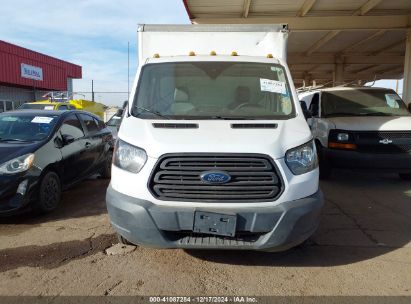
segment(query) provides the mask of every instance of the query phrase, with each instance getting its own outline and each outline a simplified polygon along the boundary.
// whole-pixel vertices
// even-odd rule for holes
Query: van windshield
[[[274,64],[233,62],[180,62],[176,63],[169,63],[149,64],[144,67],[141,73],[138,89],[134,99],[132,110],[132,115],[140,118],[153,119],[278,119],[287,119],[295,116],[295,111],[289,85],[284,68],[280,65]]]
[[[399,96],[393,90],[379,89],[357,89],[355,90],[347,90],[323,92],[321,98],[322,102],[322,116],[326,117],[335,116],[403,116],[410,115],[405,104]]]

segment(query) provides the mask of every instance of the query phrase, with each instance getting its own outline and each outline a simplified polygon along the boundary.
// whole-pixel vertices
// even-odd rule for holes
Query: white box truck
[[[286,250],[306,240],[316,230],[323,201],[318,182],[319,174],[315,146],[297,96],[285,58],[288,32],[286,25],[141,25],[138,31],[139,65],[128,105],[120,128],[113,158],[112,175],[106,198],[110,220],[121,242],[158,248],[239,249],[275,251]]]

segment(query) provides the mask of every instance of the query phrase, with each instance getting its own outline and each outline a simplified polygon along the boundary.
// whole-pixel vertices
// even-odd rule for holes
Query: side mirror
[[[74,142],[75,140],[76,139],[72,136],[67,134],[64,134],[62,135],[63,145],[68,145]]]
[[[311,118],[312,117],[311,113],[308,109],[306,104],[305,101],[301,100],[303,101],[300,101],[300,103],[305,119]]]
[[[118,109],[115,115],[115,116],[122,117],[123,115],[124,109]]]
[[[61,138],[58,136],[56,136],[54,140],[55,147],[60,149],[61,148],[65,145],[64,144],[62,138]]]
[[[123,109],[125,109],[128,105],[128,101],[127,100],[123,102],[122,110]]]

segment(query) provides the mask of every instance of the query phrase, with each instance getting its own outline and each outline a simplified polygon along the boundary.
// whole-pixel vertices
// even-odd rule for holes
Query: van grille
[[[275,129],[279,126],[276,124],[257,124],[245,123],[241,124],[237,123],[238,124],[231,124],[231,128],[236,129]]]
[[[162,157],[156,165],[152,173],[149,184],[149,188],[152,194],[157,198],[161,200],[203,202],[259,202],[275,200],[280,195],[282,188],[282,184],[281,179],[275,166],[269,158],[263,155],[255,154],[185,154],[173,155],[169,154]],[[230,182],[222,184],[213,184],[202,182],[200,175],[208,171],[223,171],[231,176]]]
[[[372,153],[411,153],[411,132],[397,131],[361,131],[355,133],[355,141],[357,145],[359,152]],[[387,140],[389,141],[385,144],[382,141]]]

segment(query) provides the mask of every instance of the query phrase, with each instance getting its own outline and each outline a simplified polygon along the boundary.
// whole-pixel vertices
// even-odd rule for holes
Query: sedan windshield
[[[395,92],[391,90],[379,89],[358,89],[354,90],[329,91],[322,93],[322,112],[323,116],[405,116],[409,114],[405,104]]]
[[[23,115],[9,114],[5,113],[0,116],[0,142],[11,141],[37,141],[45,139],[49,135],[53,128],[57,120],[57,116],[43,116],[29,115],[27,114]]]
[[[132,115],[142,118],[153,119],[287,119],[295,116],[295,112],[289,85],[284,69],[281,65],[273,64],[233,62],[179,62],[172,63],[149,64],[143,68],[132,110]]]

